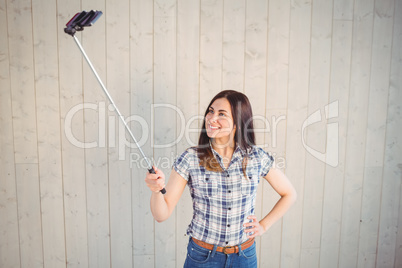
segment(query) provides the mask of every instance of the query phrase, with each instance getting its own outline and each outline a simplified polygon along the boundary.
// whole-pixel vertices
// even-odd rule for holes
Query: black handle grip
[[[155,169],[154,171],[153,167],[150,169],[148,169],[149,173],[154,174],[156,174]],[[161,190],[159,191],[163,194],[166,194],[166,189],[164,188]]]

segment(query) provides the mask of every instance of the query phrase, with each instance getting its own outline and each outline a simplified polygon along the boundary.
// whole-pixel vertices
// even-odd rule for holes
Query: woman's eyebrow
[[[219,112],[223,112],[228,113],[226,110],[222,109],[221,109],[217,111]],[[209,109],[214,110],[216,110],[211,106],[210,105]]]

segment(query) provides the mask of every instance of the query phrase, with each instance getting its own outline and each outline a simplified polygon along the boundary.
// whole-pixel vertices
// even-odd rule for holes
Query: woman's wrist
[[[263,230],[263,233],[265,233],[269,228],[268,224],[266,223],[262,220],[259,222]]]

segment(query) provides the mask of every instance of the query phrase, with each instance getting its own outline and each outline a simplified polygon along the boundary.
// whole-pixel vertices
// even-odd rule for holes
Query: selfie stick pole
[[[100,78],[97,72],[92,64],[90,60],[78,39],[75,35],[75,31],[71,32],[65,31],[67,33],[72,36],[77,45],[88,64],[95,76],[105,94],[110,102],[114,108],[118,116],[124,125],[127,131],[135,143],[141,154],[144,159],[145,159],[149,173],[153,174],[157,174],[156,173],[151,163],[144,153],[137,141],[134,135],[128,125],[123,116],[120,112],[104,84]],[[166,192],[165,188],[159,191],[163,194],[167,193]],[[80,29],[80,30],[84,30],[83,29],[84,24]]]

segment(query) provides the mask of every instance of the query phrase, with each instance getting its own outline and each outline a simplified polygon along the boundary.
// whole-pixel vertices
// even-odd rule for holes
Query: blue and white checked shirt
[[[255,146],[248,150],[249,158],[247,164],[246,172],[248,179],[244,175],[242,165],[246,152],[238,147],[234,152],[230,164],[226,170],[222,162],[222,158],[216,151],[211,148],[215,156],[222,168],[224,172],[215,172],[206,170],[204,166],[200,165],[196,149],[193,147],[188,149],[177,158],[173,166],[176,172],[187,180],[193,202],[193,218],[187,230],[188,235],[204,242],[220,246],[232,246],[240,244],[248,240],[243,224],[250,221],[247,217],[255,214],[255,206],[257,186],[261,177],[265,177],[268,173],[273,163],[273,158],[259,147]]]

